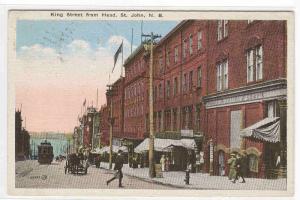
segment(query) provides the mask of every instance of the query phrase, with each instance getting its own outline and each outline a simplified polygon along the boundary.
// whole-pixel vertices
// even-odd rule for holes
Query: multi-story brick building
[[[149,69],[147,56],[142,45],[136,49],[130,57],[126,60],[124,64],[125,70],[125,86],[124,115],[124,138],[125,138],[133,142],[140,141],[144,139],[144,137],[148,135],[147,130],[148,123],[147,122],[148,107],[149,102],[148,91],[149,86],[148,83],[148,79]]]
[[[116,145],[120,146],[121,144],[121,140],[124,136],[124,85],[124,77],[120,77],[117,81],[112,84],[106,94],[107,100],[109,120],[112,116],[113,121],[113,144]],[[112,108],[112,115],[111,117],[110,114]]]
[[[283,21],[235,21],[219,20],[219,21],[208,21],[208,35],[207,39],[209,48],[207,50],[207,95],[204,99],[206,110],[206,128],[205,133],[207,140],[204,148],[206,157],[206,169],[217,175],[226,174],[228,170],[226,162],[230,153],[245,150],[248,156],[249,176],[263,177],[268,176],[274,172],[276,161],[281,153],[281,162],[284,164],[286,147],[286,130],[285,103],[287,94],[286,89],[287,85],[286,78],[287,63],[286,58],[286,23]],[[243,138],[242,129],[250,126],[254,124],[262,126],[268,127],[267,122],[271,125],[276,117],[280,117],[280,132],[277,126],[273,129],[260,133],[255,137],[248,135]],[[271,136],[280,138],[281,140],[271,139]],[[275,136],[281,133],[281,136]]]
[[[247,154],[248,160],[249,176],[266,177],[273,173],[278,164],[279,156],[284,172],[286,153],[286,73],[287,68],[286,54],[287,38],[286,21],[262,21],[192,20],[187,20],[180,23],[155,45],[154,54],[154,82],[153,86],[154,104],[154,128],[156,138],[169,138],[188,137],[197,141],[194,150],[196,160],[195,165],[204,163],[204,171],[217,175],[225,175],[229,172],[226,162],[231,152],[243,152]],[[149,74],[149,56],[142,45],[125,61],[124,100],[124,132],[119,137],[140,141],[149,135],[148,107],[149,103],[148,84]]]
[[[88,106],[82,117],[80,118],[81,126],[83,130],[83,136],[82,140],[83,144],[82,144],[84,147],[95,148],[97,143],[96,141],[99,134],[99,112],[97,112],[96,108],[92,106],[90,106],[89,108]]]
[[[107,105],[102,105],[99,112],[100,118],[100,141],[101,145],[109,145],[109,110]]]

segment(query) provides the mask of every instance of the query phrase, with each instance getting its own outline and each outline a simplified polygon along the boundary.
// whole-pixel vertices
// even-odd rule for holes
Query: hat
[[[233,153],[231,153],[230,156],[235,156],[235,154]]]

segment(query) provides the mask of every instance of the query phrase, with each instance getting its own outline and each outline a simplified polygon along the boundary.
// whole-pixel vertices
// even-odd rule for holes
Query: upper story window
[[[228,89],[228,61],[227,59],[217,64],[217,91],[221,91],[227,89]]]
[[[187,80],[187,75],[185,72],[183,79],[183,91],[185,92],[187,90],[187,86],[188,78]]]
[[[202,47],[202,31],[198,31],[197,36],[198,36],[197,39],[197,48],[199,51]]]
[[[173,93],[175,97],[177,95],[178,87],[178,78],[176,77],[175,76],[174,80]]]
[[[170,49],[167,49],[166,58],[166,63],[168,67],[170,64]]]
[[[191,91],[193,87],[193,71],[190,71],[189,76],[189,90]]]
[[[201,66],[199,66],[197,70],[197,87],[201,87],[202,77],[202,73]]]
[[[187,43],[186,38],[183,42],[183,58],[187,57],[186,56],[187,47]]]
[[[190,34],[189,39],[189,51],[190,55],[193,54],[193,38],[192,34]]]
[[[170,84],[170,80],[167,80],[166,89],[166,95],[168,99],[170,96],[170,89],[171,85]]]
[[[163,94],[162,88],[162,84],[160,82],[159,86],[158,91],[159,89],[159,98],[162,98]]]
[[[158,99],[157,98],[157,86],[155,86],[154,89],[154,100]]]
[[[163,58],[162,53],[159,58],[159,72],[162,73],[163,73]]]
[[[218,41],[222,40],[222,39],[227,37],[228,35],[228,20],[218,20],[217,31],[217,35]]]
[[[177,63],[178,61],[178,57],[179,51],[178,50],[178,46],[176,46],[174,50],[174,63]]]
[[[251,82],[255,80],[261,80],[263,77],[263,50],[261,45],[260,45],[256,47],[248,50],[247,53],[247,82]]]

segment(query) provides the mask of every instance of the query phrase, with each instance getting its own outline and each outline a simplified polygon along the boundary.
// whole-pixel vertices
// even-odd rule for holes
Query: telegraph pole
[[[153,109],[153,53],[154,41],[158,38],[162,36],[158,35],[154,35],[152,31],[151,34],[142,34],[142,37],[149,38],[144,47],[146,51],[150,51],[149,73],[149,123],[150,121],[149,128],[150,131],[149,136],[149,177],[152,178],[155,176],[154,161],[154,138]]]
[[[109,125],[110,123],[109,139],[110,150],[109,157],[109,169],[112,169],[112,155],[113,151],[112,147],[113,133],[113,125],[114,121],[113,119],[113,115],[112,108],[113,110],[112,95],[113,97],[112,85],[108,85],[108,89],[107,91],[108,95],[110,98],[110,110]]]

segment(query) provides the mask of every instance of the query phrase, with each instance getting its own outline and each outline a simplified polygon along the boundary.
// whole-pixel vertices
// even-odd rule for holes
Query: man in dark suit
[[[114,177],[110,179],[106,182],[108,186],[109,183],[117,178],[119,179],[119,187],[123,187],[122,184],[122,180],[123,176],[122,169],[124,163],[124,159],[122,155],[122,151],[120,149],[118,152],[117,158],[116,156],[114,170],[118,170],[117,171],[114,176]]]
[[[244,177],[246,173],[246,166],[247,168],[246,161],[246,156],[242,153],[238,155],[236,163],[236,169],[237,171],[236,176],[233,182],[234,184],[239,178],[240,177],[241,177],[243,181],[241,182],[244,183],[245,183],[245,179]]]

